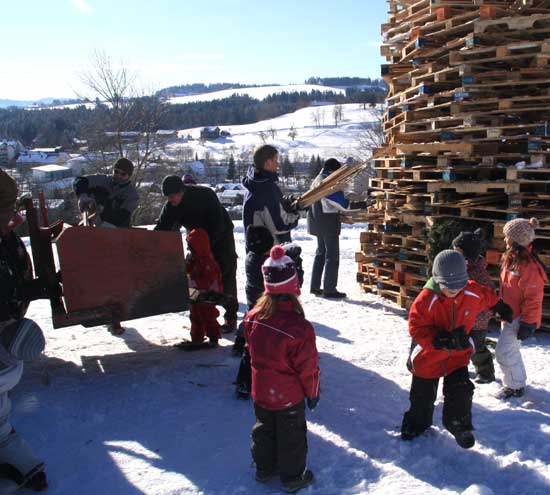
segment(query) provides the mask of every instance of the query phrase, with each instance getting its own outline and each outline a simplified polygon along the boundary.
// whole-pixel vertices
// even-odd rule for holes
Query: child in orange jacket
[[[200,228],[195,228],[189,232],[186,239],[190,253],[187,259],[187,268],[190,288],[208,291],[223,292],[221,271],[211,251],[209,238],[207,232]],[[195,350],[203,348],[216,347],[221,336],[218,320],[219,312],[213,304],[192,303],[190,312],[191,328],[191,341],[184,341],[177,346],[185,350]],[[204,342],[205,336],[209,338],[209,342]]]
[[[513,308],[513,321],[509,323],[503,322],[501,332],[496,348],[496,359],[503,373],[503,387],[499,398],[522,397],[526,383],[526,373],[520,350],[521,342],[532,336],[535,330],[540,327],[542,314],[542,305],[544,294],[544,283],[549,282],[544,266],[533,251],[533,243],[538,222],[536,218],[527,219],[517,218],[506,223],[504,227],[505,240],[507,249],[503,256],[503,260],[500,276],[500,293],[503,300]]]
[[[413,341],[407,366],[413,375],[410,393],[410,408],[404,415],[401,430],[401,439],[411,440],[420,435],[432,425],[433,415],[439,380],[443,376],[443,426],[454,436],[457,443],[464,448],[471,448],[475,442],[471,411],[474,386],[469,379],[468,364],[473,348],[470,336],[476,317],[482,311],[490,309],[499,313],[503,318],[511,320],[512,310],[498,298],[494,290],[468,279],[466,260],[458,251],[444,250],[435,257],[432,270],[432,276],[412,304],[409,315],[409,331]]]

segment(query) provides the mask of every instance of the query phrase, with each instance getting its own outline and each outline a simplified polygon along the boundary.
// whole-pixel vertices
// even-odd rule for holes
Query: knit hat
[[[15,213],[14,206],[17,198],[18,190],[16,182],[7,173],[0,169],[0,226],[6,226],[13,217]]]
[[[476,261],[479,256],[481,252],[481,236],[482,232],[481,229],[477,229],[473,232],[464,231],[459,234],[452,242],[452,246],[461,249],[464,255],[467,260],[472,262]]]
[[[191,185],[196,184],[196,182],[191,174],[185,174],[183,177],[183,183],[184,185],[193,184]]]
[[[168,196],[172,194],[176,194],[182,191],[183,185],[182,179],[178,176],[174,175],[169,175],[164,178],[162,182],[162,192],[164,196]]]
[[[450,290],[459,290],[465,287],[468,281],[467,267],[465,258],[459,252],[452,250],[443,250],[435,257],[432,269],[432,279],[440,286]]]
[[[265,294],[292,294],[298,296],[300,293],[298,278],[294,261],[289,257],[285,255],[284,249],[280,245],[276,245],[271,248],[269,259],[267,258],[262,267],[262,271],[264,280]]]
[[[114,169],[118,169],[122,171],[127,173],[130,177],[132,175],[134,170],[134,166],[133,164],[129,159],[122,157],[117,160],[114,165]]]
[[[41,328],[32,320],[25,318],[13,323],[5,328],[0,335],[0,341],[9,354],[18,360],[25,361],[31,360],[37,357],[45,348],[45,339]]]
[[[263,254],[270,250],[273,246],[273,237],[271,233],[267,228],[260,226],[249,225],[246,231],[246,249],[256,254]]]
[[[539,228],[539,221],[534,217],[528,220],[521,218],[517,218],[506,223],[503,230],[504,236],[521,246],[526,247],[530,245],[535,240],[535,229]]]
[[[335,158],[331,158],[327,160],[326,160],[323,166],[323,171],[331,173],[337,170],[341,167],[341,163],[336,159]]]

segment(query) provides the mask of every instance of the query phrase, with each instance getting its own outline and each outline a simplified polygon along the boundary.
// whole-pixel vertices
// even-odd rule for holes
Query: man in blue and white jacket
[[[329,298],[345,298],[346,294],[337,290],[339,263],[339,237],[341,230],[341,224],[340,213],[348,211],[348,207],[359,208],[366,208],[366,201],[361,201],[350,203],[344,196],[343,191],[336,191],[313,204],[308,211],[307,219],[308,233],[316,236],[318,244],[313,264],[310,288],[311,293]],[[340,162],[334,158],[330,158],[325,162],[321,171],[312,184],[312,188],[318,185],[329,175],[340,168]],[[324,271],[323,289],[321,289],[321,283],[323,276]]]
[[[250,225],[266,227],[273,236],[274,244],[280,244],[291,241],[290,231],[297,226],[299,218],[299,212],[291,206],[291,200],[284,197],[277,183],[278,179],[279,154],[276,148],[270,145],[263,145],[254,152],[254,167],[249,168],[247,175],[242,181],[246,189],[243,210],[243,217],[244,231]]]

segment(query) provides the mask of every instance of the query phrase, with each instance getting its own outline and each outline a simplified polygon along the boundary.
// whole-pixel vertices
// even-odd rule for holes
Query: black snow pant
[[[481,378],[492,382],[495,378],[495,372],[493,358],[492,354],[485,344],[486,334],[487,336],[487,330],[472,330],[469,336],[473,339],[475,351],[471,357],[471,361],[475,368],[477,375]]]
[[[224,294],[232,296],[230,301],[224,305],[225,313],[224,317],[226,321],[237,319],[238,304],[236,275],[237,269],[237,256],[235,250],[235,244],[232,230],[220,245],[223,249],[218,249],[213,253],[221,271]]]
[[[474,386],[469,377],[467,365],[456,370],[449,375],[444,377],[443,391],[444,399],[442,420],[444,427],[453,434],[459,429],[473,430],[471,411]],[[428,379],[413,376],[410,394],[410,408],[404,415],[401,432],[411,436],[419,435],[432,425],[435,399],[436,401],[439,378]]]
[[[246,387],[250,392],[251,388],[251,366],[250,355],[247,347],[245,347],[242,355],[240,363],[236,380],[237,387]]]
[[[307,429],[305,413],[305,400],[287,409],[276,411],[267,410],[254,403],[256,422],[252,431],[252,441],[251,446],[252,456],[258,470],[270,472],[278,469],[282,483],[293,480],[301,476],[306,467],[307,445]]]

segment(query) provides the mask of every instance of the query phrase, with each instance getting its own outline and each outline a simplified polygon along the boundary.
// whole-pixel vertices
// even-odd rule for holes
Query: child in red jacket
[[[498,312],[504,319],[511,319],[511,308],[500,301],[493,290],[468,279],[466,261],[461,254],[453,250],[444,250],[435,257],[432,270],[432,277],[414,301],[409,314],[409,331],[413,340],[408,365],[413,375],[410,393],[410,408],[404,415],[401,431],[402,440],[411,440],[429,428],[432,424],[434,407],[440,377],[444,377],[443,425],[454,436],[457,443],[464,448],[471,448],[475,442],[471,413],[474,386],[469,379],[468,364],[473,348],[469,334],[479,313],[490,308]]]
[[[244,321],[245,338],[249,349],[252,369],[252,394],[256,419],[252,432],[252,455],[256,465],[256,480],[264,483],[279,473],[285,492],[294,492],[312,483],[314,474],[306,468],[307,441],[306,434],[305,401],[311,411],[315,408],[319,399],[319,376],[318,358],[313,327],[305,318],[303,310],[297,298],[300,293],[298,277],[294,261],[284,253],[284,249],[278,245],[271,249],[270,256],[262,266],[265,290],[253,309],[246,314]]]
[[[452,242],[453,248],[465,257],[467,265],[468,278],[477,282],[494,290],[497,289],[487,270],[487,263],[485,259],[481,254],[481,228],[473,232],[461,232]],[[492,352],[486,347],[486,339],[489,322],[492,316],[492,312],[488,310],[482,312],[477,316],[472,330],[470,335],[474,343],[474,352],[470,359],[476,370],[476,383],[483,384],[490,383],[495,380],[495,373]]]
[[[542,308],[544,293],[544,283],[548,281],[544,266],[533,251],[532,244],[535,238],[535,230],[538,226],[537,218],[525,219],[518,218],[506,223],[504,227],[505,240],[507,249],[503,256],[503,262],[500,274],[500,294],[503,300],[513,308],[513,321],[509,323],[503,322],[501,332],[496,348],[496,358],[503,373],[503,388],[500,394],[501,398],[519,397],[523,395],[526,382],[526,373],[520,350],[520,346],[522,341],[532,336],[534,332],[541,324]]]
[[[195,228],[189,232],[186,239],[190,253],[187,259],[187,268],[190,288],[208,291],[223,292],[221,273],[219,266],[214,258],[210,248],[209,238],[207,232],[200,228]],[[201,303],[193,303],[190,310],[191,330],[191,341],[184,341],[176,346],[185,350],[193,350],[216,347],[220,336],[220,326],[217,320],[219,312],[214,305]],[[204,342],[205,336],[209,338],[209,342]]]

